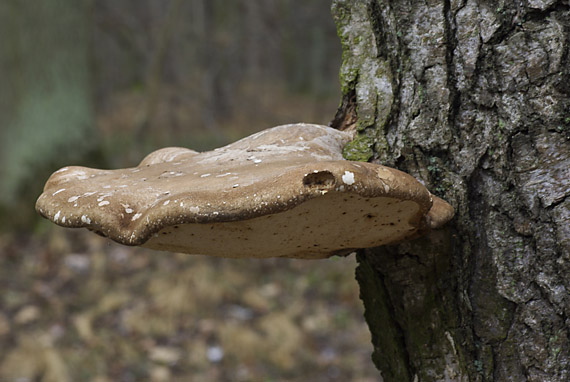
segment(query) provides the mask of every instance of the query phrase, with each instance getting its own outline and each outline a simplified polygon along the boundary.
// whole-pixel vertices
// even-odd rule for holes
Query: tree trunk
[[[435,1],[333,0],[333,13],[344,50],[341,74],[343,101],[332,126],[358,129],[358,138],[345,148],[346,159],[373,161],[399,168],[421,180],[435,194],[455,205],[456,217],[448,227],[411,242],[360,251],[357,276],[374,347],[373,360],[386,381],[569,381],[570,377],[570,183],[570,9],[568,1],[539,0],[519,1]]]

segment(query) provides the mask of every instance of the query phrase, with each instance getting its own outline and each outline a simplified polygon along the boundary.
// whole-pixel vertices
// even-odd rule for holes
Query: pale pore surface
[[[206,254],[225,257],[290,257],[312,259],[329,257],[333,252],[338,254],[347,253],[354,249],[382,245],[397,241],[408,236],[417,229],[419,206],[416,202],[383,197],[368,198],[352,193],[329,192],[321,197],[312,199],[288,211],[241,221],[206,224],[184,224],[166,227],[152,237],[142,246],[154,249],[195,254]],[[362,221],[367,222],[364,230]]]

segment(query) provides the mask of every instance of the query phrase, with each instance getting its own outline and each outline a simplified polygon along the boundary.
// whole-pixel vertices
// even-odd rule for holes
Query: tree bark
[[[341,74],[343,101],[332,126],[358,129],[358,137],[344,149],[346,159],[368,160],[399,168],[417,177],[435,194],[450,202],[456,208],[456,218],[445,228],[414,241],[359,252],[357,276],[374,347],[373,360],[386,381],[569,381],[570,375],[570,171],[570,6],[567,1],[541,0],[489,2],[484,0],[448,1],[333,0],[333,14],[344,50]]]

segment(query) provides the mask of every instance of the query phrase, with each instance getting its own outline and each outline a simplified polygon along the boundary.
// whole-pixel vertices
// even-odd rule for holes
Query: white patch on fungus
[[[251,139],[255,140],[259,138],[264,135],[267,131],[265,130],[260,132],[259,132],[252,135],[251,134]]]
[[[65,191],[65,188],[61,188],[63,189],[60,189],[53,193],[52,196],[54,196],[63,191]]]
[[[113,195],[113,193],[102,193],[104,194],[100,194],[99,198],[97,198],[97,201],[100,202],[104,200],[104,199]]]
[[[268,152],[278,152],[282,154],[283,154],[302,151],[309,150],[309,147],[290,145],[292,146],[283,146],[276,144],[269,144],[267,145],[261,145],[257,146],[257,149]]]
[[[74,196],[70,197],[67,201],[70,203],[72,203],[78,200],[80,196]]]
[[[347,184],[350,185],[354,184],[355,180],[354,177],[354,173],[346,170],[342,176],[342,181]]]
[[[140,218],[143,215],[140,213],[136,213],[132,218],[131,220],[134,221]]]
[[[86,224],[90,224],[91,223],[91,219],[86,215],[82,215],[81,217],[81,221]]]
[[[131,214],[133,211],[132,207],[131,209],[129,205],[130,204],[125,204],[121,203],[121,205],[124,209],[125,207],[125,211],[127,214]]]
[[[98,206],[102,207],[103,206],[108,205],[111,203],[108,201],[100,201],[102,202],[98,203]]]
[[[59,219],[61,211],[58,211],[54,216],[54,218],[53,218],[56,223]]]
[[[163,204],[165,206],[169,204],[170,202],[170,200],[166,200]]]
[[[64,215],[62,218],[62,223],[65,223],[66,219],[66,218]]]
[[[189,208],[190,212],[195,213],[195,214],[199,213],[200,209],[198,206],[193,206]]]
[[[211,175],[210,173],[205,173],[207,174],[203,174],[199,177],[203,178],[207,177]]]

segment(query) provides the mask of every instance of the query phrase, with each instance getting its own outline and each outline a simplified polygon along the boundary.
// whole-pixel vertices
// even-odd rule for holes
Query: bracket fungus
[[[139,246],[168,251],[229,257],[288,257],[313,259],[348,253],[356,249],[395,243],[445,224],[453,215],[453,208],[444,201],[434,196],[419,182],[411,176],[400,171],[377,164],[347,161],[342,158],[342,148],[354,137],[349,133],[313,124],[292,124],[267,129],[221,148],[201,153],[182,148],[167,148],[150,153],[137,167],[117,170],[103,170],[80,167],[65,167],[55,172],[49,179],[36,205],[37,212],[57,224],[66,227],[85,227],[122,244]]]

